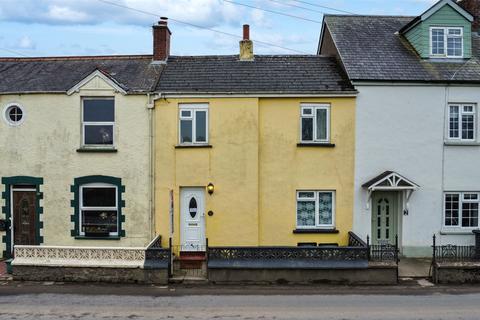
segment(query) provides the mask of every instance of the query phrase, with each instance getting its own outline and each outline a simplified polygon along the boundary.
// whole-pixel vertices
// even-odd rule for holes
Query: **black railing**
[[[433,262],[459,262],[476,261],[480,260],[480,258],[477,252],[476,246],[472,245],[470,246],[454,245],[450,244],[444,245],[436,245],[436,236],[433,234],[432,257]]]
[[[369,261],[386,262],[393,262],[398,264],[399,260],[398,236],[398,235],[396,235],[394,244],[387,243],[383,244],[370,244],[370,239],[367,235],[368,257]]]
[[[354,233],[350,231],[348,234],[348,246],[353,247],[367,247],[367,243],[365,242],[358,236]]]
[[[171,252],[170,248],[162,248],[161,243],[161,236],[159,235],[152,241],[146,249],[145,254],[145,260],[144,267],[147,269],[161,269],[170,268]]]

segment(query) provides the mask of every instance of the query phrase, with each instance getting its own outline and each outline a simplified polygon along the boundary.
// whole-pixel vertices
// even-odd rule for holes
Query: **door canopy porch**
[[[393,171],[385,171],[368,181],[361,186],[366,189],[368,193],[367,204],[368,209],[372,193],[372,192],[377,191],[405,191],[406,197],[406,204],[408,208],[408,201],[412,193],[420,187],[417,184],[403,176]]]

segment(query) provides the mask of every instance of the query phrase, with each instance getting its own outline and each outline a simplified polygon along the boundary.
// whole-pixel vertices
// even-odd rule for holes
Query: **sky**
[[[259,54],[315,54],[317,46],[323,14],[344,14],[348,12],[356,14],[379,15],[419,15],[437,1],[435,0],[0,0],[0,57],[25,56],[115,55],[120,54],[152,54],[152,35],[151,26],[158,21],[160,16],[170,17],[169,26],[172,32],[171,47],[171,55],[194,55],[237,54],[243,24],[250,24],[251,37],[254,41],[254,53]],[[210,28],[221,32],[214,32]]]

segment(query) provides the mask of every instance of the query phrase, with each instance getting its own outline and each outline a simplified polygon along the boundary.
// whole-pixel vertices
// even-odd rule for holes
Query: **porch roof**
[[[415,190],[419,188],[419,185],[401,175],[396,172],[392,171],[385,171],[363,184],[362,187],[368,189],[369,191],[380,190]]]

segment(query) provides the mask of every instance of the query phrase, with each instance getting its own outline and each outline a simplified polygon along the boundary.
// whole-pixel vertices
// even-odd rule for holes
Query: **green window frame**
[[[71,187],[71,191],[73,194],[73,199],[71,202],[71,206],[73,209],[73,214],[70,221],[74,223],[74,227],[71,231],[71,236],[77,239],[94,239],[117,240],[125,236],[125,230],[122,228],[125,221],[125,217],[123,213],[123,209],[125,206],[125,202],[122,198],[125,191],[125,187],[122,183],[120,178],[108,176],[96,175],[79,177],[74,179],[74,183]],[[82,187],[100,187],[98,186],[115,188],[116,192],[116,207],[104,209],[108,211],[117,210],[117,225],[116,232],[108,232],[108,234],[100,234],[97,236],[93,234],[87,234],[82,227],[82,192]]]

